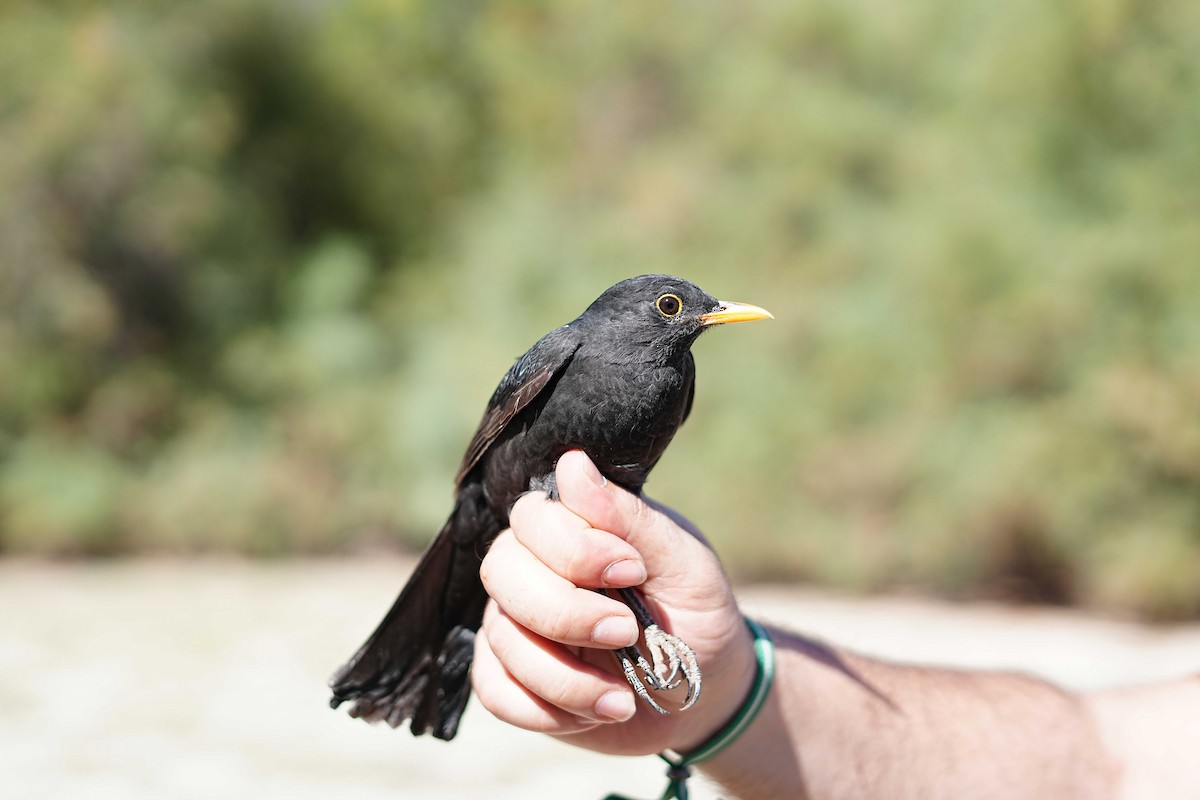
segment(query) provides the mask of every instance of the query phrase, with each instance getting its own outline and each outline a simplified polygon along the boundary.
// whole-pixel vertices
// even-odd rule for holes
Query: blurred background
[[[89,580],[158,580],[114,557],[171,556],[169,576],[185,557],[252,557],[271,576],[298,557],[417,552],[444,520],[457,461],[499,376],[543,332],[572,318],[611,282],[648,271],[685,275],[719,297],[768,306],[775,322],[721,331],[698,343],[698,403],[647,488],[705,529],[739,582],[801,582],[848,592],[913,592],[955,599],[1048,602],[1160,623],[1200,617],[1200,4],[1183,0],[729,2],[724,4],[273,0],[178,3],[133,1],[105,6],[75,2],[6,3],[0,16],[0,548],[16,586],[56,585],[47,560]],[[384,586],[351,615],[362,627],[330,644],[330,670],[365,636],[401,579]]]
[[[808,581],[861,591],[914,586],[931,592],[1074,603],[1171,620],[1200,614],[1200,7],[1182,0],[985,3],[747,2],[710,6],[622,4],[216,0],[206,3],[8,4],[0,29],[0,544],[4,554],[80,558],[141,554],[231,553],[270,557],[421,547],[448,511],[453,470],[490,392],[513,358],[616,280],[649,271],[686,275],[719,296],[769,306],[777,321],[704,338],[698,347],[699,391],[695,414],[653,477],[649,491],[698,520],[740,578]]]

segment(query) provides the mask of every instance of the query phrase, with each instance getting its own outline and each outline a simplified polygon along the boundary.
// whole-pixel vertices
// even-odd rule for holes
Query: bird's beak
[[[717,310],[705,314],[699,315],[700,325],[704,327],[723,324],[743,322],[767,319],[773,319],[773,315],[764,309],[753,305],[735,302],[719,301],[719,306]]]

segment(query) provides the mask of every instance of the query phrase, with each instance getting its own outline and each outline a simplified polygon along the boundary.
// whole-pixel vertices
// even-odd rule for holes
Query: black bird
[[[771,314],[755,306],[719,301],[686,280],[666,275],[645,275],[620,282],[602,293],[577,319],[548,333],[517,361],[499,383],[457,471],[454,509],[384,619],[355,655],[330,680],[332,708],[351,700],[350,715],[372,721],[384,720],[394,728],[411,718],[410,731],[452,740],[470,693],[469,673],[475,638],[487,598],[478,575],[483,554],[496,535],[507,526],[510,507],[523,492],[540,488],[556,498],[554,472],[557,459],[570,449],[582,449],[609,480],[637,494],[693,405],[694,361],[689,349],[700,334],[713,325],[769,318]],[[656,689],[669,688],[682,668],[689,685],[688,706],[699,690],[699,670],[687,645],[659,630],[632,590],[621,593],[641,621],[656,664],[653,671],[635,648],[618,651],[629,683],[660,713],[665,713],[646,693],[641,681]]]

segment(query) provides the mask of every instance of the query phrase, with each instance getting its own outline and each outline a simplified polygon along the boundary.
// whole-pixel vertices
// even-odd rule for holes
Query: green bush
[[[694,415],[653,476],[648,490],[698,521],[740,577],[813,580],[863,590],[916,586],[947,593],[1089,604],[1167,619],[1200,615],[1200,89],[1200,8],[1183,0],[1043,3],[754,3],[701,8],[564,3],[228,3],[140,3],[109,10],[44,3],[0,11],[0,137],[0,546],[10,552],[73,554],[155,551],[324,552],[427,539],[449,507],[449,478],[486,398],[511,359],[617,279],[652,270],[687,275],[718,295],[769,306],[776,322],[714,334],[698,343],[699,387]]]

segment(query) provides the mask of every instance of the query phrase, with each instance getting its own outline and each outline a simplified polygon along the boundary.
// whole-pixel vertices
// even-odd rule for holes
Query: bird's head
[[[629,357],[650,360],[685,353],[702,331],[716,325],[773,318],[771,314],[762,308],[748,304],[718,300],[687,280],[668,275],[645,275],[618,282],[599,296],[571,326],[590,336],[597,336],[626,352]]]

